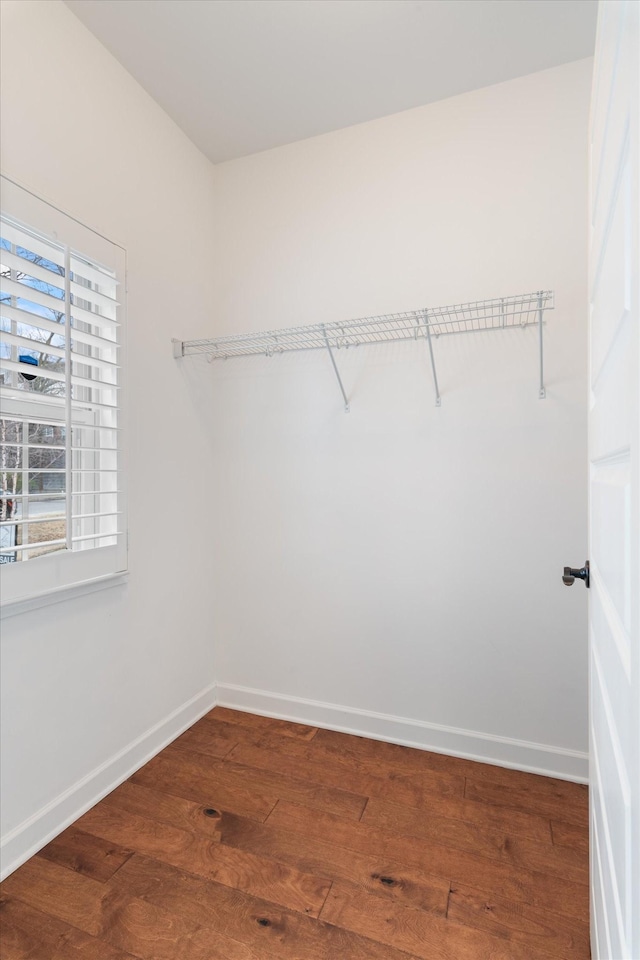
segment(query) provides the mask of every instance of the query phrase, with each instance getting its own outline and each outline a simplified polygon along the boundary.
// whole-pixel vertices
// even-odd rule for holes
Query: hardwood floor
[[[582,960],[589,958],[587,790],[584,786],[313,728],[216,708],[13,874],[0,887],[0,957],[5,960],[387,960]]]

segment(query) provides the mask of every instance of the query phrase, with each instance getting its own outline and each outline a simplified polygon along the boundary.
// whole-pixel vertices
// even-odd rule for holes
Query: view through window
[[[3,565],[3,580],[19,581],[16,591],[3,589],[3,599],[26,596],[122,570],[126,564],[126,535],[121,463],[122,278],[123,251],[99,237],[99,246],[105,248],[111,262],[99,261],[64,241],[66,224],[75,241],[83,236],[79,224],[30,196],[29,212],[38,214],[38,204],[47,209],[46,226],[59,219],[55,236],[2,210],[0,230],[0,561]],[[42,565],[43,557],[83,553],[84,563]],[[36,575],[19,574],[8,566],[33,567],[36,560],[41,566]],[[96,245],[91,230],[87,232],[87,246]]]

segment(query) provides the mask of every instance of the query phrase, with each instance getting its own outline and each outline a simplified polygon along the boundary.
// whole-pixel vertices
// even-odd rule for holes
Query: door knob
[[[578,568],[564,567],[564,574],[562,578],[564,584],[568,586],[572,586],[576,578],[582,579],[585,583],[585,585],[588,589],[590,585],[590,568],[589,561],[586,561],[584,567]]]

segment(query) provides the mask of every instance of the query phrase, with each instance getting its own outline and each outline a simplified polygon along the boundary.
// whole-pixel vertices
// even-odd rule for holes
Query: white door
[[[590,468],[590,744],[592,953],[596,960],[640,960],[640,634],[639,617],[640,567],[640,447],[639,228],[640,218],[638,129],[639,121],[638,0],[600,0],[591,122],[590,380],[589,450]]]

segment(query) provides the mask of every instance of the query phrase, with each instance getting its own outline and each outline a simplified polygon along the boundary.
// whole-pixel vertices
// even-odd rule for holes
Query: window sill
[[[129,578],[128,571],[99,577],[80,583],[55,589],[42,594],[6,603],[0,607],[0,620],[30,612],[40,608],[61,602],[75,599],[102,590],[125,584]]]

